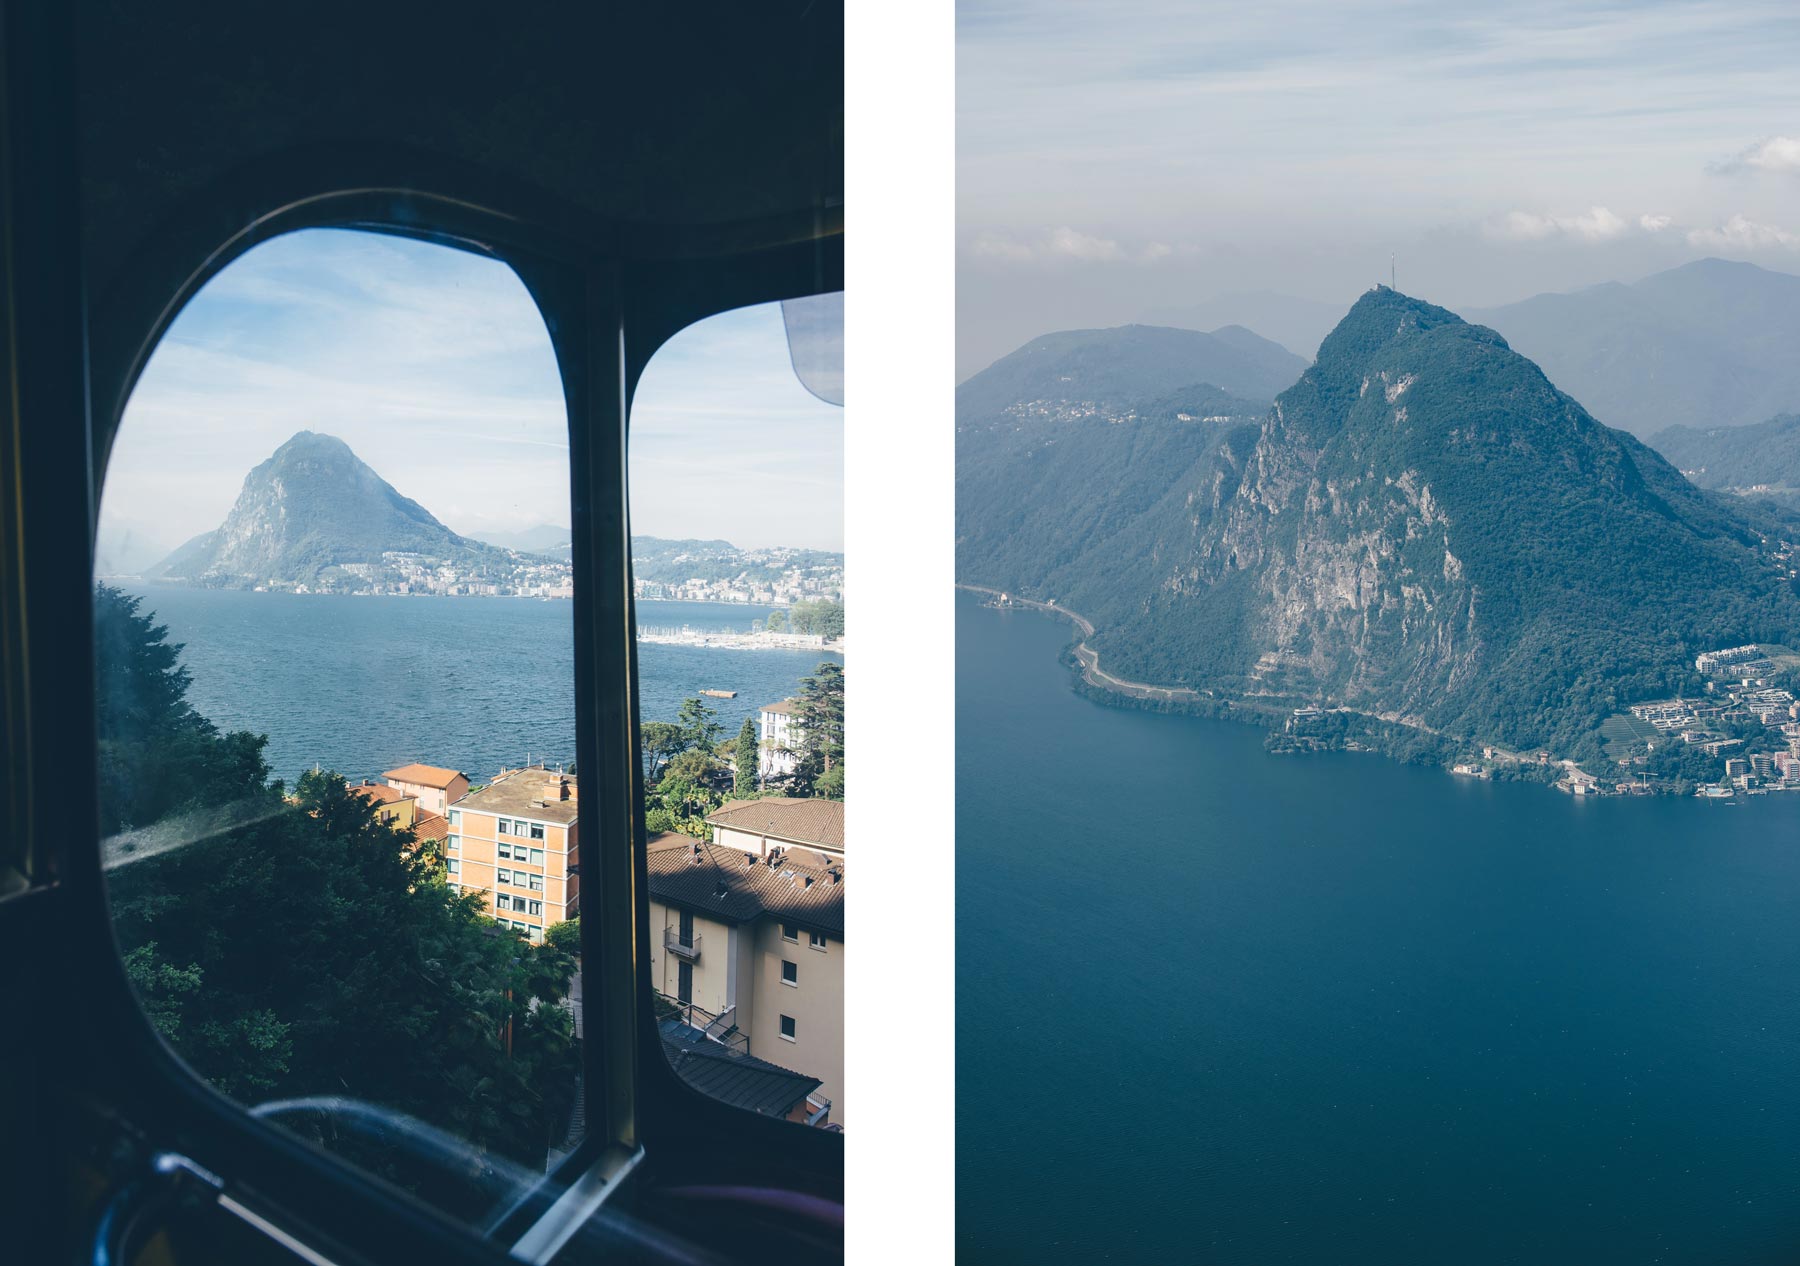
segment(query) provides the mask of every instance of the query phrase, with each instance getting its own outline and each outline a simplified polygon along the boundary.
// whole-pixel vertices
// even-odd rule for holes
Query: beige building
[[[411,764],[384,773],[388,786],[414,798],[422,811],[442,815],[447,813],[448,807],[468,792],[470,782],[461,772],[418,764]]]
[[[844,857],[844,801],[824,799],[783,797],[768,797],[756,800],[728,801],[705,820],[712,826],[714,843],[765,857],[773,849],[807,850],[841,861]]]
[[[456,890],[483,892],[494,917],[540,943],[547,926],[576,916],[579,908],[577,778],[541,766],[501,772],[488,786],[463,796],[448,807],[445,846],[449,882]]]
[[[665,1036],[679,1028],[696,1031],[728,1051],[750,1055],[818,1081],[804,1113],[783,1114],[817,1125],[846,1123],[844,1091],[844,804],[838,801],[776,798],[727,804],[707,820],[714,832],[710,842],[675,833],[660,834],[649,843],[652,982],[663,1001]]]

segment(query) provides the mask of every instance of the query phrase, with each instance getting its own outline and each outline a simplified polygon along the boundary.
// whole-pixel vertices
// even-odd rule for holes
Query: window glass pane
[[[841,346],[842,296],[783,310],[778,303],[726,313],[692,326],[660,349],[647,367],[634,397],[630,454],[634,573],[647,822],[652,978],[664,1049],[677,1071],[697,1085],[718,1084],[717,1061],[750,1058],[767,1064],[740,1066],[760,1084],[755,1110],[814,1126],[845,1127],[842,954],[811,964],[804,990],[784,967],[783,946],[798,944],[800,922],[825,924],[843,936],[846,657],[842,466],[843,419]],[[745,489],[744,496],[696,497],[695,484]],[[799,1020],[809,1034],[804,1048],[791,1042]]]
[[[544,911],[494,936],[497,821],[538,801],[572,848],[576,829],[573,674],[566,413],[545,322],[515,273],[498,262],[447,247],[364,233],[321,230],[275,238],[229,265],[184,308],[154,352],[126,411],[106,474],[96,565],[101,792],[112,907],[128,970],[151,1021],[195,1072],[258,1113],[467,1217],[482,1218],[518,1175],[540,1175],[578,1139],[579,1048],[569,998],[579,964],[572,939],[532,937],[573,905],[577,881],[554,867]],[[377,1140],[336,1107],[345,1097],[459,1138],[486,1153],[476,1193],[397,1127]],[[420,946],[437,966],[417,970]]]

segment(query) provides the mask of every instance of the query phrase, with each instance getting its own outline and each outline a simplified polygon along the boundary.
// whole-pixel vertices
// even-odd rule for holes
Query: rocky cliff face
[[[417,503],[401,495],[336,437],[301,431],[248,474],[238,498],[220,528],[184,545],[162,564],[160,574],[171,579],[203,580],[211,584],[242,585],[309,580],[323,568],[348,563],[378,563],[384,552],[414,552],[449,559],[491,548],[458,536]]]
[[[1677,688],[1698,649],[1753,640],[1782,641],[1800,631],[1800,598],[1775,556],[1783,529],[1698,490],[1642,443],[1599,424],[1494,332],[1382,287],[1363,296],[1321,347],[1318,361],[1280,396],[1245,449],[1224,445],[1189,470],[1132,472],[1173,492],[1113,540],[1091,540],[1079,582],[1062,580],[1069,605],[1099,609],[1097,645],[1109,670],[1134,680],[1208,688],[1230,697],[1349,706],[1466,736],[1570,749],[1622,700]],[[1120,539],[1150,567],[1117,565]],[[990,578],[1032,592],[1010,575]]]

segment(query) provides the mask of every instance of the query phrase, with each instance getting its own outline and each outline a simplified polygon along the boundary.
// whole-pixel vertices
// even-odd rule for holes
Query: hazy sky
[[[190,301],[156,350],[127,407],[102,499],[102,545],[170,548],[221,523],[251,469],[302,428],[337,435],[389,482],[460,533],[478,537],[570,521],[566,414],[548,334],[532,299],[509,267],[464,251],[377,234],[308,230],[274,239],[234,262]],[[656,355],[641,384],[633,422],[633,528],[652,535],[721,537],[738,544],[842,548],[842,410],[812,398],[792,373],[778,304],[721,315],[685,331]]]
[[[1255,4],[1056,0],[958,0],[958,378],[964,377],[1036,335],[1053,329],[1119,324],[1226,293],[1266,291],[1347,306],[1361,290],[1388,277],[1390,251],[1397,253],[1399,288],[1454,308],[1486,306],[1609,280],[1628,280],[1712,254],[1800,273],[1800,6],[1793,3],[1530,3],[1479,5],[1331,0]]]

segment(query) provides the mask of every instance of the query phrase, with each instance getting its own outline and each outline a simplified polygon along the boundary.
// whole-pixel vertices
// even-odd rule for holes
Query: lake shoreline
[[[1057,602],[1020,598],[1005,590],[958,581],[954,589],[990,598],[983,607],[999,610],[1027,610],[1068,620],[1081,635],[1060,656],[1080,696],[1108,707],[1221,720],[1265,730],[1265,750],[1271,755],[1304,755],[1317,752],[1367,752],[1401,764],[1436,767],[1448,776],[1482,781],[1527,783],[1593,799],[1698,798],[1736,803],[1739,794],[1707,795],[1651,785],[1647,791],[1598,790],[1599,783],[1573,763],[1552,757],[1531,762],[1509,752],[1476,769],[1465,757],[1470,748],[1500,752],[1494,745],[1448,736],[1417,723],[1341,707],[1279,708],[1186,687],[1170,687],[1122,679],[1099,668],[1099,655],[1087,642],[1097,631],[1092,621]],[[1319,737],[1295,726],[1309,715],[1342,724],[1342,732]],[[1568,776],[1571,769],[1588,780],[1589,791],[1575,791],[1581,780]],[[1781,788],[1743,793],[1744,797],[1779,793]]]

